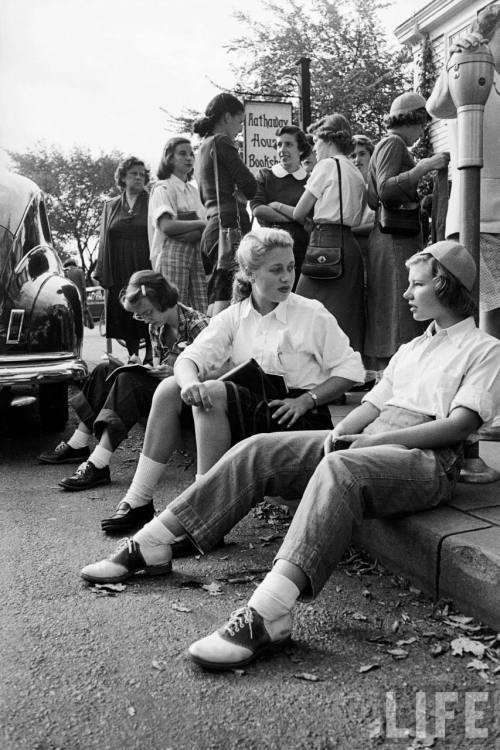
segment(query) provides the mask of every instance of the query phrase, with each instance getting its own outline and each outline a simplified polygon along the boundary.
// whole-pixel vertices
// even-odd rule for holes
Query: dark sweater
[[[200,194],[209,218],[218,213],[217,198],[212,151],[214,140],[217,158],[221,220],[226,226],[226,220],[230,221],[236,217],[236,207],[235,186],[248,199],[252,198],[255,194],[257,186],[255,178],[239,156],[237,148],[228,136],[218,135],[206,137],[201,144],[197,160],[196,177],[200,190]]]

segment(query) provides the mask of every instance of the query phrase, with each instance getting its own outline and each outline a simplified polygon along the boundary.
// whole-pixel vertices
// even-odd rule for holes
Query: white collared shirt
[[[287,177],[289,174],[297,180],[303,180],[307,177],[307,173],[301,165],[295,172],[287,172],[284,168],[280,163],[275,163],[271,169],[271,170],[275,177],[282,178]]]
[[[283,375],[289,388],[312,389],[332,376],[344,377],[355,382],[364,382],[364,372],[360,355],[350,347],[348,338],[339,327],[337,321],[320,302],[291,293],[287,299],[265,316],[256,311],[250,298],[232,305],[211,319],[209,325],[179,357],[178,362],[188,358],[196,364],[201,380],[217,377],[220,373],[253,357],[266,373]]]
[[[150,256],[152,263],[161,251],[165,237],[158,227],[158,221],[162,215],[168,214],[171,219],[176,219],[179,213],[195,211],[200,220],[205,218],[205,210],[201,201],[198,188],[194,181],[185,182],[173,174],[168,179],[159,181],[153,186],[149,199],[148,212],[148,233],[150,249]]]
[[[340,208],[338,174],[336,162],[334,158],[326,158],[321,160],[316,164],[304,188],[317,199],[314,208],[314,222],[341,223]],[[338,159],[341,170],[342,192],[342,212],[344,225],[351,227],[359,225],[365,204],[364,202],[366,189],[364,180],[359,170],[345,154],[334,157]]]
[[[374,404],[379,410],[385,405],[393,405],[440,419],[446,418],[454,408],[461,406],[476,412],[484,423],[489,423],[500,410],[500,341],[478,329],[473,318],[470,317],[448,328],[438,330],[432,322],[424,334],[401,346],[391,360],[382,379],[362,400]]]

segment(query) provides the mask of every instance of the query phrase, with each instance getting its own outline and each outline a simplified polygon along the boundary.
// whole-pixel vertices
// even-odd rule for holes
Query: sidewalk
[[[366,520],[354,541],[393,571],[410,579],[412,583],[432,597],[449,598],[465,613],[478,618],[500,632],[500,481],[490,484],[459,484],[453,501],[450,505],[398,520]],[[105,350],[105,340],[95,330],[86,332],[83,355],[91,369],[101,360]],[[480,442],[480,455],[488,465],[500,470],[500,444],[496,442]],[[347,394],[347,405],[330,407],[335,423],[360,402],[362,394]],[[125,350],[113,341],[113,351],[118,356],[126,356]]]
[[[366,520],[355,538],[355,543],[396,573],[406,576],[419,588],[435,598],[450,598],[460,610],[483,621],[492,628],[500,631],[500,481],[489,484],[458,484],[455,496],[450,505],[397,520]],[[500,471],[500,443],[484,441],[480,443],[480,456],[490,466]],[[347,406],[332,408],[333,417],[338,419],[353,408],[359,401],[359,397],[349,393]]]

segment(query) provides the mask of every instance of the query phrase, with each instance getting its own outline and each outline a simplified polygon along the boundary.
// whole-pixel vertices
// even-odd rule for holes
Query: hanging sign
[[[292,103],[277,102],[245,101],[244,151],[245,161],[248,168],[256,175],[262,167],[271,168],[278,160],[276,153],[276,130],[281,127],[292,124]]]

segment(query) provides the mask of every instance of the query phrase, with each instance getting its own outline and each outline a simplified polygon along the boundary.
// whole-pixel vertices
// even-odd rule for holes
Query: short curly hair
[[[353,151],[354,145],[351,128],[349,123],[345,116],[339,113],[333,113],[335,114],[326,116],[322,125],[313,131],[314,137],[328,143],[334,144],[343,154],[348,155]]]
[[[422,107],[412,111],[396,115],[385,115],[383,120],[384,124],[387,129],[408,125],[425,125],[431,119],[426,109]]]
[[[352,136],[354,144],[354,148],[359,147],[365,148],[372,156],[375,147],[373,141],[369,137],[362,134],[356,134]]]
[[[118,188],[123,191],[125,187],[125,178],[127,173],[132,167],[137,166],[144,167],[145,173],[145,185],[149,184],[150,172],[144,161],[134,156],[128,156],[121,160],[118,165],[114,175],[115,183]]]
[[[301,159],[305,158],[311,153],[311,146],[306,135],[298,126],[291,125],[287,125],[276,129],[275,135],[278,137],[286,134],[294,136],[295,138]]]

